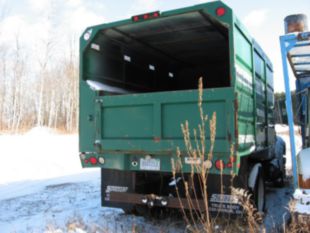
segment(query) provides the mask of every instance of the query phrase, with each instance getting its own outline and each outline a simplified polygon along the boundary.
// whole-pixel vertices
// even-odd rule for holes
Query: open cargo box
[[[94,125],[96,134],[90,140],[85,138],[81,142],[84,151],[90,151],[95,150],[91,146],[96,142],[100,147],[100,153],[105,154],[106,163],[101,167],[124,170],[136,170],[130,162],[138,156],[153,155],[159,156],[161,161],[160,166],[160,171],[171,171],[171,156],[175,156],[176,148],[179,147],[185,151],[181,126],[187,119],[191,129],[197,128],[200,121],[198,106],[198,79],[202,77],[205,90],[203,96],[203,109],[210,119],[214,111],[217,115],[217,122],[215,152],[221,157],[229,157],[230,148],[234,135],[234,92],[231,84],[228,28],[200,10],[139,22],[116,25],[99,30],[92,41],[84,52],[82,72],[83,78],[93,89],[97,90],[95,98],[96,105]],[[91,131],[89,125],[80,124],[81,132]],[[209,147],[209,127],[207,127],[207,147]],[[81,101],[82,105],[85,100],[82,95]],[[118,154],[117,161],[114,154]]]
[[[164,17],[148,21],[122,25],[104,29],[97,33],[95,38],[85,53],[83,69],[84,79],[97,81],[111,87],[117,87],[120,93],[124,92],[134,93],[197,89],[198,79],[204,77],[204,86],[208,88],[225,87],[230,86],[228,29],[225,26],[214,22],[207,15],[201,11],[195,11],[168,17]]]

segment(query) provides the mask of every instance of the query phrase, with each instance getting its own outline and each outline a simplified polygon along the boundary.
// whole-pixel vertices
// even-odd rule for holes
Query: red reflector
[[[98,160],[97,162],[97,158],[93,157],[92,156],[89,160],[92,165],[93,165],[97,164]]]
[[[86,165],[88,163],[88,159],[85,159],[84,162]]]
[[[217,16],[221,16],[225,15],[226,11],[224,7],[220,7],[216,9],[216,14]]]
[[[160,17],[160,12],[158,11],[154,12],[152,12],[140,15],[137,15],[132,17],[132,21],[136,22],[141,21],[148,20]]]
[[[215,165],[216,169],[220,170],[224,169],[225,166],[223,160],[217,160],[215,163]]]

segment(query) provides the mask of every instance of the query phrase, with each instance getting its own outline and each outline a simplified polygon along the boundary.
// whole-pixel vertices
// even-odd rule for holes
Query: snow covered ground
[[[133,232],[133,228],[140,232],[182,232],[183,226],[175,226],[165,220],[163,225],[160,221],[152,221],[132,215],[125,215],[122,210],[111,208],[101,208],[100,203],[100,186],[98,174],[94,172],[87,174],[87,178],[76,175],[42,181],[35,181],[23,182],[23,186],[30,192],[33,191],[31,194],[0,200],[0,233],[21,233],[27,233],[31,232],[36,233],[48,233],[75,232],[79,233],[86,232],[93,233],[98,232]],[[13,190],[19,183],[12,184]]]
[[[58,134],[49,129],[43,128],[35,128],[23,135],[0,135],[0,151],[1,155],[0,170],[0,233],[21,233],[80,232],[133,232],[133,228],[139,232],[183,232],[184,226],[181,219],[170,224],[169,219],[153,221],[131,215],[125,215],[121,209],[102,208],[100,204],[100,173],[98,169],[82,169],[78,157],[78,136]]]
[[[184,232],[184,225],[181,219],[152,220],[125,214],[120,209],[104,208],[100,207],[100,175],[98,169],[81,169],[78,157],[78,136],[58,134],[49,129],[43,128],[35,128],[22,135],[0,135],[0,151],[1,155],[0,170],[0,233],[13,233],[44,232],[48,233],[53,232],[133,232],[133,228],[138,232]],[[266,225],[270,228],[281,224],[286,205],[290,199],[292,191],[289,187],[285,189],[267,189],[267,216],[265,220]],[[277,126],[277,130],[287,143],[287,153],[289,156],[289,142],[287,127]],[[291,167],[290,158],[286,166]],[[297,145],[302,144],[297,137]]]
[[[0,164],[0,184],[10,183],[15,181],[44,179],[67,175],[78,174],[76,173],[87,172],[81,168],[78,157],[78,139],[77,135],[66,135],[58,134],[51,129],[45,128],[34,128],[25,134],[17,135],[0,135],[0,146],[2,161],[5,161]]]

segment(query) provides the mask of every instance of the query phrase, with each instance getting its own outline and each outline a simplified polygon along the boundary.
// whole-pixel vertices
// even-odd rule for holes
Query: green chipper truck
[[[187,155],[180,124],[188,121],[190,126],[195,127],[201,122],[197,105],[198,97],[198,79],[202,76],[204,85],[202,104],[204,113],[210,116],[216,112],[216,134],[212,159],[209,164],[208,186],[209,210],[233,213],[240,213],[241,209],[231,202],[230,186],[242,187],[253,193],[253,199],[259,211],[263,211],[265,202],[265,181],[269,181],[282,185],[285,172],[285,146],[282,140],[276,137],[273,112],[274,108],[273,77],[272,64],[259,46],[249,34],[230,8],[220,1],[215,1],[190,7],[163,12],[153,12],[136,16],[122,21],[94,26],[87,28],[80,38],[80,109],[79,146],[81,163],[84,168],[101,167],[102,205],[122,208],[127,211],[143,206],[149,207],[186,208],[186,200],[181,206],[184,195],[179,187],[179,199],[175,193],[175,186],[181,185],[191,171],[192,161]],[[178,146],[181,152],[182,175],[173,179],[171,159],[177,159],[176,150]],[[210,137],[210,130],[206,129],[207,142]],[[236,175],[231,185],[231,175]],[[206,144],[207,151],[210,143]],[[219,204],[227,201],[226,205]]]

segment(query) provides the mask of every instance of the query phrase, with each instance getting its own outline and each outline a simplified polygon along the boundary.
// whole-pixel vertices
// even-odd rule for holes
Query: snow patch
[[[299,174],[302,175],[304,181],[310,179],[310,148],[306,148],[306,149],[301,150],[299,154],[298,155],[298,166]]]
[[[15,182],[49,179],[59,177],[75,174],[86,173],[89,169],[82,169],[79,158],[78,145],[78,134],[70,135],[57,134],[54,130],[42,127],[37,127],[22,135],[0,135],[0,144],[2,160],[0,164],[0,185],[8,184]]]
[[[277,124],[276,123],[275,128],[276,132],[279,134],[285,133],[289,133],[289,127],[287,125]],[[295,125],[294,128],[295,135],[297,133],[298,135],[300,128],[300,127]]]
[[[26,133],[27,136],[31,136],[34,137],[38,136],[51,135],[56,133],[55,130],[52,129],[47,127],[35,127],[31,129],[27,132]]]
[[[306,214],[310,215],[310,190],[308,189],[296,189],[293,195],[294,198],[297,202],[295,206],[295,210],[294,211],[301,214]]]

